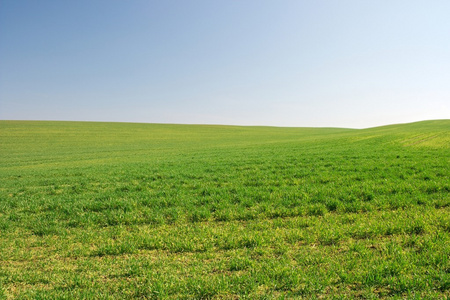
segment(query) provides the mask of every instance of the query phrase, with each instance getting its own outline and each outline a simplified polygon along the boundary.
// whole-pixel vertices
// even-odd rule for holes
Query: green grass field
[[[0,121],[0,298],[40,299],[87,298],[212,299],[361,298],[450,298],[450,120],[437,120],[359,130],[330,128],[292,128],[68,122]]]

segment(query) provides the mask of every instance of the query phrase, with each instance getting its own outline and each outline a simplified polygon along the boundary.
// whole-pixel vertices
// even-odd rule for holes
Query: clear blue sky
[[[44,120],[118,121],[161,123],[233,124],[242,125],[365,127],[430,119],[450,119],[450,1],[382,0],[378,1],[344,0],[322,1],[206,0],[202,1],[100,0],[53,1],[43,0],[0,0],[0,119]]]

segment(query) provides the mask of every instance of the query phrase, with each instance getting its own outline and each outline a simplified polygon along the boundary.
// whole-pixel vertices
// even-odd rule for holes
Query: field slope
[[[444,298],[450,295],[450,120],[436,120],[358,130],[334,128],[291,128],[117,123],[0,121],[0,299],[77,298],[222,299],[333,298]]]

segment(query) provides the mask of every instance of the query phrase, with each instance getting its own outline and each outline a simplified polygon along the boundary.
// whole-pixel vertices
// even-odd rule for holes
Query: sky
[[[381,0],[373,1],[351,0],[219,0],[215,1],[205,0],[79,0],[75,1],[45,0],[0,0],[0,120],[57,120],[203,124],[211,124],[364,128],[382,125],[432,119],[450,119],[450,0]]]

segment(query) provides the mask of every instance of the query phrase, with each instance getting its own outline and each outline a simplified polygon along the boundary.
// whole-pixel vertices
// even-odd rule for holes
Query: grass
[[[360,298],[444,298],[450,295],[450,120],[437,120],[359,130],[331,128],[291,128],[70,122],[0,121],[0,299],[81,298],[211,299]]]

